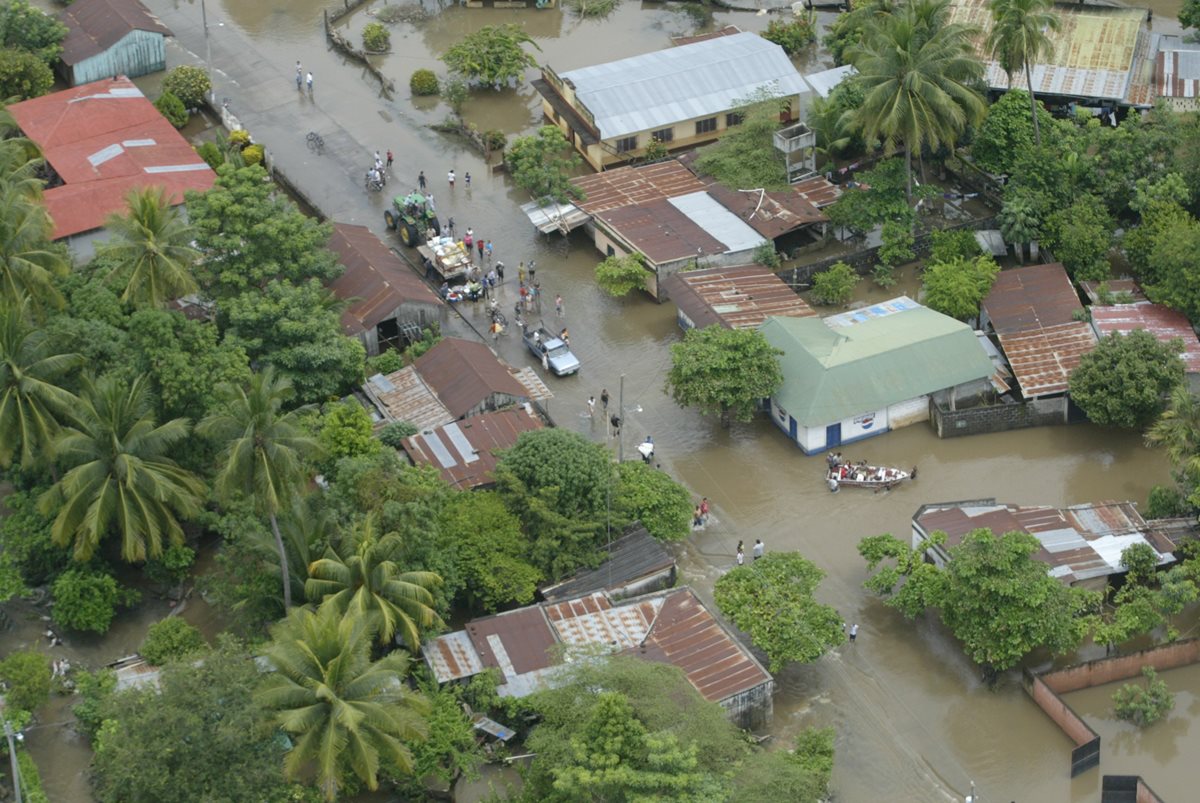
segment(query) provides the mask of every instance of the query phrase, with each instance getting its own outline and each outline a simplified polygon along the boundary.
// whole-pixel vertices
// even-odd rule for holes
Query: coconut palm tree
[[[63,421],[69,419],[79,400],[59,383],[63,377],[82,364],[83,358],[77,354],[60,352],[45,331],[30,324],[27,300],[22,296],[14,301],[0,300],[0,468],[9,468],[18,454],[22,464],[30,466],[46,462]]]
[[[412,755],[405,743],[426,738],[428,702],[407,689],[402,680],[408,672],[409,656],[399,650],[375,662],[370,661],[371,633],[368,625],[360,619],[345,617],[332,605],[324,605],[315,612],[305,608],[294,608],[286,619],[273,628],[274,645],[266,653],[275,670],[266,679],[257,697],[264,707],[277,712],[276,723],[296,740],[285,761],[285,772],[291,779],[313,772],[327,800],[335,799],[346,775],[351,772],[373,790],[377,788],[381,759],[402,772],[412,771]]]
[[[34,173],[35,162],[26,162],[13,171],[1,171],[0,182],[0,297],[12,301],[21,296],[28,296],[32,308],[39,311],[43,306],[61,307],[63,300],[53,280],[67,274],[70,267],[63,250],[50,244],[53,224],[41,200],[41,182]],[[12,149],[0,148],[0,165],[6,166]]]
[[[112,375],[98,378],[84,377],[82,392],[74,412],[75,425],[65,428],[55,441],[56,458],[69,471],[38,501],[44,515],[56,514],[51,530],[52,541],[61,546],[72,545],[76,560],[88,561],[101,541],[115,528],[121,533],[121,557],[133,563],[162,555],[164,540],[179,544],[184,538],[178,519],[197,515],[204,497],[204,483],[169,457],[172,449],[189,434],[189,421],[184,417],[156,425],[147,379],[141,376],[130,382]]]
[[[402,572],[395,561],[402,547],[401,539],[397,533],[379,534],[376,516],[369,513],[338,547],[327,549],[324,556],[310,565],[306,593],[309,600],[364,619],[376,632],[381,644],[390,644],[398,629],[411,651],[415,651],[419,643],[419,627],[427,627],[441,622],[432,606],[434,602],[429,589],[442,583],[440,576],[430,572]]]
[[[285,609],[290,608],[292,600],[288,559],[277,517],[304,489],[309,478],[306,463],[317,459],[321,450],[317,441],[300,425],[299,414],[306,407],[283,412],[283,404],[293,396],[293,385],[288,377],[277,374],[271,366],[252,376],[248,388],[224,383],[216,389],[222,404],[203,419],[197,427],[197,433],[221,444],[220,465],[213,487],[219,497],[227,501],[242,496],[249,498],[259,513],[269,519],[279,557]]]
[[[191,244],[195,237],[195,230],[168,201],[161,186],[133,189],[127,196],[128,214],[110,216],[105,226],[115,236],[101,250],[115,264],[107,279],[121,276],[126,282],[121,301],[158,307],[169,301],[197,292],[198,286],[190,268],[200,254]]]
[[[924,147],[952,146],[967,125],[980,121],[987,110],[983,99],[972,85],[983,75],[983,67],[971,50],[972,27],[946,21],[948,0],[919,0],[897,9],[894,13],[874,15],[866,25],[862,42],[847,52],[867,95],[861,107],[848,113],[867,141],[880,140],[888,153],[903,145],[905,151],[908,199],[912,199],[912,156]]]
[[[1053,0],[989,0],[988,6],[994,21],[985,45],[1006,73],[1011,88],[1013,74],[1023,67],[1028,87],[1036,146],[1041,146],[1040,129],[1030,65],[1054,53],[1054,45],[1046,31],[1058,31],[1062,25],[1059,16],[1052,11]]]
[[[1163,447],[1172,463],[1190,476],[1200,476],[1200,398],[1190,392],[1184,384],[1176,387],[1171,393],[1170,400],[1167,408],[1147,432],[1146,439],[1149,444]]]

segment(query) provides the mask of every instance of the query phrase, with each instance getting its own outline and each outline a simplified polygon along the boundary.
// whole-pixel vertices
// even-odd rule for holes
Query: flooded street
[[[428,20],[391,26],[393,51],[378,63],[398,87],[389,101],[369,74],[325,47],[319,0],[213,0],[206,9],[214,48],[242,49],[256,66],[249,82],[218,61],[215,92],[256,131],[272,131],[265,144],[281,172],[316,188],[310,195],[335,220],[366,224],[394,245],[381,216],[392,195],[415,187],[417,172],[424,169],[441,215],[493,242],[497,257],[508,266],[508,284],[499,290],[503,310],[512,311],[517,262],[536,259],[544,297],[564,296],[566,320],[558,323],[548,302],[547,326],[567,325],[583,368],[578,376],[548,381],[555,396],[548,408],[558,424],[610,445],[602,421],[587,418],[586,398],[607,388],[615,405],[624,378],[626,457],[646,434],[653,435],[662,467],[714,505],[711,525],[678,548],[682,578],[710,601],[713,582],[733,564],[736,541],[762,538],[768,550],[799,550],[828,573],[819,596],[861,627],[858,641],[810,665],[794,665],[779,675],[773,732],[778,747],[806,726],[832,724],[838,731],[834,786],[841,801],[960,801],[975,780],[983,803],[1098,800],[1101,772],[1139,770],[1166,800],[1188,800],[1193,777],[1184,761],[1172,761],[1158,735],[1121,734],[1121,724],[1092,723],[1105,737],[1102,767],[1073,781],[1067,776],[1070,743],[1007,675],[994,691],[982,686],[977,670],[933,618],[910,623],[862,590],[866,570],[854,547],[862,537],[887,531],[905,538],[917,507],[926,502],[992,497],[1012,503],[1060,505],[1103,500],[1145,500],[1151,485],[1169,481],[1166,459],[1143,446],[1140,435],[1077,425],[940,441],[924,424],[846,447],[848,458],[920,468],[920,480],[888,493],[847,490],[830,495],[822,482],[823,459],[806,457],[765,419],[723,430],[713,421],[677,407],[663,391],[671,346],[680,336],[673,306],[638,297],[614,300],[597,290],[591,276],[600,256],[581,231],[565,240],[536,234],[517,206],[529,199],[489,172],[480,155],[427,127],[449,113],[436,99],[409,99],[408,76],[419,67],[446,74],[436,56],[466,33],[488,24],[520,22],[543,50],[535,57],[561,71],[666,47],[669,35],[697,33],[696,20],[678,4],[625,2],[606,20],[579,20],[563,10],[475,9],[426,2]],[[47,727],[29,737],[51,801],[81,803],[91,799],[84,774],[89,751],[59,728]],[[540,125],[540,98],[526,83],[515,90],[476,92],[464,110],[467,121],[517,135]],[[167,613],[165,602],[122,616],[102,645],[74,638],[64,654],[94,667],[135,650],[149,624]],[[167,46],[170,65],[205,58],[198,1],[145,0],[178,36]],[[1183,756],[1200,746],[1200,736],[1186,728],[1197,707],[1195,672],[1161,737]],[[393,178],[385,193],[366,195],[360,182],[374,149],[395,151]],[[3,652],[37,640],[37,622],[17,616],[16,629],[0,635]],[[744,12],[713,13],[713,23],[761,31],[771,18]],[[306,151],[304,133],[333,119],[342,131],[324,135],[330,150],[323,158]],[[917,288],[911,270],[890,291],[860,284],[859,300],[878,300]],[[297,58],[315,75],[313,98],[296,93],[291,76]],[[531,364],[517,337],[509,333],[496,348],[514,366]],[[214,625],[196,596],[183,615],[198,624]],[[362,8],[343,23],[353,41],[369,17]],[[464,307],[465,321],[483,331],[484,309]],[[1165,26],[1177,11],[1178,0],[1154,5]],[[64,710],[46,710],[46,724],[69,718]],[[445,181],[450,167],[461,177],[453,192]],[[1103,694],[1094,709],[1104,716]]]

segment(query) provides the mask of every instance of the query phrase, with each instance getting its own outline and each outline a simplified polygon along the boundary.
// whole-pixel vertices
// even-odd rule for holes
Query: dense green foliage
[[[382,427],[377,436],[380,442],[387,446],[397,449],[401,447],[404,440],[418,433],[418,429],[410,423],[402,421],[392,421]]]
[[[465,37],[442,55],[441,60],[455,73],[470,81],[497,89],[519,82],[527,69],[537,67],[537,61],[523,48],[527,44],[540,51],[540,47],[520,26],[511,23],[499,26],[485,26]]]
[[[956,257],[949,261],[927,263],[922,275],[923,303],[932,309],[960,320],[968,320],[978,316],[981,302],[990,290],[999,272],[999,267],[991,256],[978,256],[972,259]]]
[[[851,299],[855,287],[862,278],[849,265],[844,262],[839,261],[825,270],[814,275],[812,281],[811,300],[818,305],[842,305]]]
[[[742,121],[734,127],[725,131],[719,141],[701,149],[694,167],[700,174],[710,176],[725,186],[749,189],[783,190],[788,187],[784,154],[774,147],[773,136],[780,126],[780,113],[786,102],[764,90],[738,104],[733,113],[741,116]]]
[[[364,49],[369,52],[378,53],[387,52],[390,48],[390,32],[386,26],[378,22],[369,22],[363,27],[362,38]]]
[[[138,651],[149,663],[160,666],[172,661],[179,660],[204,649],[207,645],[201,632],[179,616],[172,616],[155,623],[149,627],[147,634]]]
[[[24,0],[7,0],[0,4],[0,47],[26,51],[35,55],[48,67],[57,61],[62,51],[61,43],[68,33],[66,26],[55,17]]]
[[[5,688],[4,694],[6,707],[32,712],[48,701],[51,687],[51,674],[50,659],[42,653],[31,651],[19,651],[10,654],[0,662],[0,680]]]
[[[915,221],[915,214],[908,205],[906,197],[906,180],[904,163],[898,159],[885,159],[871,169],[858,174],[860,186],[843,193],[837,201],[825,209],[831,223],[836,227],[861,235],[889,222],[902,223],[910,228]],[[921,195],[933,192],[926,187],[916,194]]]
[[[935,230],[930,233],[931,246],[928,263],[949,262],[957,259],[970,260],[985,254],[976,239],[974,230],[969,229],[956,229],[952,230]]]
[[[1107,257],[1112,245],[1113,223],[1103,204],[1096,196],[1086,195],[1074,203],[1050,215],[1045,226],[1045,242],[1076,281],[1101,281],[1110,277],[1110,268]]]
[[[766,30],[760,35],[765,39],[778,45],[790,56],[800,51],[815,41],[817,37],[817,30],[814,16],[804,18],[798,17],[788,20],[775,19],[770,21]]]
[[[686,538],[691,532],[693,505],[690,492],[664,472],[640,461],[627,461],[617,465],[617,484],[613,499],[613,505],[625,519],[641,521],[650,535],[661,540],[673,541]]]
[[[1171,391],[1169,402],[1162,414],[1147,431],[1147,443],[1163,447],[1175,470],[1176,478],[1187,503],[1194,507],[1200,504],[1200,398],[1190,392],[1186,384],[1180,384]],[[1155,494],[1153,490],[1151,496],[1152,502]]]
[[[424,96],[437,95],[439,91],[439,83],[436,75],[432,70],[424,69],[418,69],[413,72],[410,78],[410,90],[414,96]]]
[[[1174,697],[1165,682],[1158,678],[1156,671],[1152,667],[1146,666],[1141,670],[1146,684],[1132,683],[1122,685],[1113,695],[1114,711],[1119,718],[1132,722],[1139,727],[1148,727],[1166,716],[1174,708]]]
[[[355,400],[331,403],[322,415],[318,440],[326,456],[333,461],[346,457],[364,456],[373,454],[381,448],[381,442],[373,437],[373,424],[369,415],[361,404]]]
[[[611,296],[622,297],[635,290],[645,289],[647,270],[639,253],[635,253],[627,256],[609,256],[599,263],[595,270],[595,278],[598,287]]]
[[[182,101],[171,92],[163,92],[154,102],[155,107],[175,128],[181,128],[188,122],[189,116],[188,112]]]
[[[772,347],[758,330],[740,329],[727,329],[719,325],[713,325],[700,329],[688,330],[682,342],[671,345],[672,364],[665,386],[679,406],[696,406],[702,414],[718,413],[723,425],[728,427],[732,420],[749,421],[760,401],[771,396],[782,385],[783,377],[778,358],[782,352]]]
[[[1081,642],[1089,622],[1082,614],[1098,605],[1098,593],[1067,587],[1047,574],[1046,565],[1033,557],[1041,547],[1036,538],[1024,532],[1011,532],[998,537],[987,529],[977,529],[964,536],[961,543],[949,548],[945,569],[925,561],[925,547],[945,543],[945,533],[934,533],[932,543],[915,549],[889,534],[864,538],[857,547],[872,573],[864,585],[870,590],[885,597],[885,603],[912,619],[933,608],[962,644],[969,657],[983,668],[985,677],[994,680],[997,673],[1009,668],[1035,649],[1045,648],[1057,654],[1071,650]]]
[[[811,662],[845,641],[841,617],[832,607],[817,602],[814,594],[825,573],[798,553],[773,552],[747,565],[736,567],[721,577],[714,586],[714,597],[721,611],[750,636],[752,642],[766,653],[771,671],[778,672],[790,661]]]
[[[492,612],[513,604],[524,605],[532,603],[542,572],[529,562],[527,542],[520,528],[520,520],[507,509],[498,495],[487,492],[455,494],[443,508],[438,519],[438,550],[450,564],[454,587],[448,591],[452,597],[457,597],[473,610]]]
[[[0,97],[22,100],[38,97],[47,93],[54,84],[54,74],[48,65],[35,54],[21,49],[3,48],[0,52]]]
[[[139,598],[136,592],[121,589],[115,579],[109,574],[86,568],[72,568],[60,574],[53,584],[51,590],[53,601],[52,615],[55,622],[65,628],[103,634],[109,629],[118,605],[131,604]]]
[[[191,270],[200,254],[191,246],[197,232],[183,217],[177,207],[172,206],[163,188],[148,187],[131,191],[126,197],[127,213],[111,215],[105,225],[112,237],[97,254],[114,266],[106,279],[115,280],[125,286],[120,299],[125,303],[161,306],[170,301],[195,293],[199,288]]]
[[[582,200],[583,196],[580,190],[570,182],[570,175],[582,161],[557,125],[544,125],[535,134],[516,138],[507,149],[504,156],[506,168],[514,183],[529,194],[537,202],[544,205],[553,202],[565,203],[572,199]]]
[[[1061,28],[1061,18],[1053,9],[1053,0],[990,0],[988,6],[994,21],[985,44],[989,52],[1007,74],[1009,86],[1013,86],[1013,75],[1023,69],[1029,90],[1028,95],[1035,144],[1041,146],[1039,107],[1032,92],[1032,65],[1044,58],[1052,57],[1056,47],[1049,34]]]
[[[267,715],[251,697],[262,676],[252,654],[230,641],[198,662],[179,662],[163,668],[158,689],[151,686],[105,693],[103,681],[99,690],[84,696],[99,712],[102,723],[93,743],[96,796],[105,803],[155,803],[166,800],[201,800],[223,803],[252,800],[274,803],[301,803],[312,798],[286,782],[282,774],[286,745],[269,726]]]
[[[1029,107],[1029,94],[1022,90],[1014,89],[1007,92],[995,103],[991,105],[971,144],[971,155],[979,166],[996,175],[1011,173],[1020,154],[1032,147],[1035,142]],[[1050,114],[1039,104],[1038,109],[1039,129],[1050,130],[1053,124]]]
[[[197,109],[201,107],[212,88],[211,81],[206,71],[202,68],[189,65],[180,65],[171,69],[163,79],[162,88],[164,92],[169,92],[178,98],[187,109]]]
[[[1178,355],[1182,350],[1181,344],[1161,343],[1151,332],[1136,330],[1126,334],[1112,333],[1101,339],[1094,350],[1083,356],[1078,367],[1071,373],[1069,384],[1071,397],[1095,424],[1141,429],[1155,419],[1164,409],[1166,400],[1171,391],[1184,381],[1184,366]]]

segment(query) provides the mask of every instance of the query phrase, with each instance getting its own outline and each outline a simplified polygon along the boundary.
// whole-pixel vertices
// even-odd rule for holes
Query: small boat
[[[892,467],[870,465],[865,461],[851,463],[833,459],[831,457],[826,477],[827,484],[831,492],[837,492],[842,486],[853,487],[872,488],[876,490],[890,490],[906,480],[916,479],[917,470],[915,466],[908,471]]]

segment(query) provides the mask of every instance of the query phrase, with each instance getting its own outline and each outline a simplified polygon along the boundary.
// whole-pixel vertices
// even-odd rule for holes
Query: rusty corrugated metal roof
[[[389,249],[365,226],[335,223],[328,247],[344,267],[344,272],[328,286],[342,300],[354,300],[341,315],[341,324],[345,334],[354,335],[374,328],[383,321],[392,318],[404,304],[425,305],[436,312],[445,304],[415,273],[402,259]]]
[[[613,209],[595,216],[598,220],[635,250],[641,252],[651,264],[662,264],[683,259],[722,254],[727,251],[726,246],[708,233],[664,198],[644,204]]]
[[[138,0],[77,0],[57,15],[67,29],[67,34],[63,41],[61,59],[66,65],[73,65],[106,51],[133,30],[139,30],[171,36],[172,32]]]
[[[385,376],[377,375],[370,377],[362,388],[387,421],[404,421],[420,429],[435,427],[455,420],[456,416],[452,415],[430,387],[425,382],[412,365]]]
[[[774,273],[764,266],[752,264],[725,268],[714,268],[676,273],[665,280],[664,286],[669,296],[697,329],[716,323],[732,329],[755,328],[771,316],[810,317],[817,313]]]
[[[745,647],[719,623],[689,587],[668,592],[643,646],[628,651],[642,658],[671,664],[682,669],[688,680],[706,700],[717,702],[774,681],[771,676]]]
[[[485,413],[423,431],[405,440],[401,446],[415,464],[434,466],[447,483],[463,491],[492,484],[494,470],[497,462],[496,451],[513,447],[521,433],[543,428],[542,421],[522,407],[515,407],[497,412]]]
[[[734,25],[728,25],[720,29],[707,33],[690,36],[683,36],[671,37],[672,45],[679,46],[707,40],[724,36],[728,36],[743,32],[740,28]]]
[[[1073,322],[1075,312],[1083,306],[1061,262],[1001,271],[987,296],[982,301],[983,312],[996,332],[1002,335]]]
[[[1064,392],[1068,389],[1070,373],[1079,365],[1081,357],[1095,348],[1096,338],[1090,326],[1084,322],[1072,322],[1010,334],[999,334],[999,342],[1023,395],[1028,398]]]
[[[710,196],[765,238],[772,240],[805,226],[828,221],[827,216],[805,197],[791,190],[766,192],[758,190],[735,190],[713,183],[708,186],[707,191]]]
[[[1188,50],[1167,50],[1157,53],[1154,86],[1157,96],[1196,100],[1200,100],[1200,51]]]
[[[555,663],[554,648],[558,640],[540,606],[529,606],[493,616],[472,620],[464,628],[484,667],[501,669],[506,678],[548,668]]]
[[[1167,343],[1176,338],[1182,341],[1183,349],[1180,355],[1184,362],[1188,373],[1200,373],[1200,343],[1190,322],[1182,313],[1158,304],[1141,303],[1091,307],[1092,321],[1097,334],[1102,337],[1114,332],[1124,334],[1137,330],[1144,330],[1152,333],[1159,342]]]
[[[1123,570],[1120,560],[1121,551],[1134,543],[1147,543],[1159,553],[1161,563],[1171,562],[1175,546],[1170,537],[1158,531],[1144,520],[1132,502],[1105,501],[1075,505],[1062,509],[1045,506],[1015,506],[987,501],[925,505],[913,520],[927,534],[938,530],[946,532],[946,548],[959,544],[966,534],[976,529],[987,528],[997,535],[1013,531],[1029,533],[1039,540],[1041,547],[1034,557],[1050,566],[1048,573],[1069,584],[1077,580],[1110,575]]]
[[[593,569],[584,569],[561,581],[538,589],[546,602],[557,602],[601,590],[610,592],[627,584],[669,571],[675,566],[675,560],[659,541],[651,536],[643,525],[635,523],[619,538],[605,548],[606,556],[604,562]]]
[[[639,167],[625,166],[590,175],[572,179],[572,183],[585,193],[585,199],[576,203],[579,208],[592,215],[627,206],[644,204],[652,201],[684,195],[704,190],[705,186],[695,175],[676,159]]]
[[[525,388],[510,372],[507,366],[484,344],[459,338],[445,338],[416,360],[413,365],[426,384],[432,389],[454,418],[461,418],[490,396],[500,394],[528,401]]]

